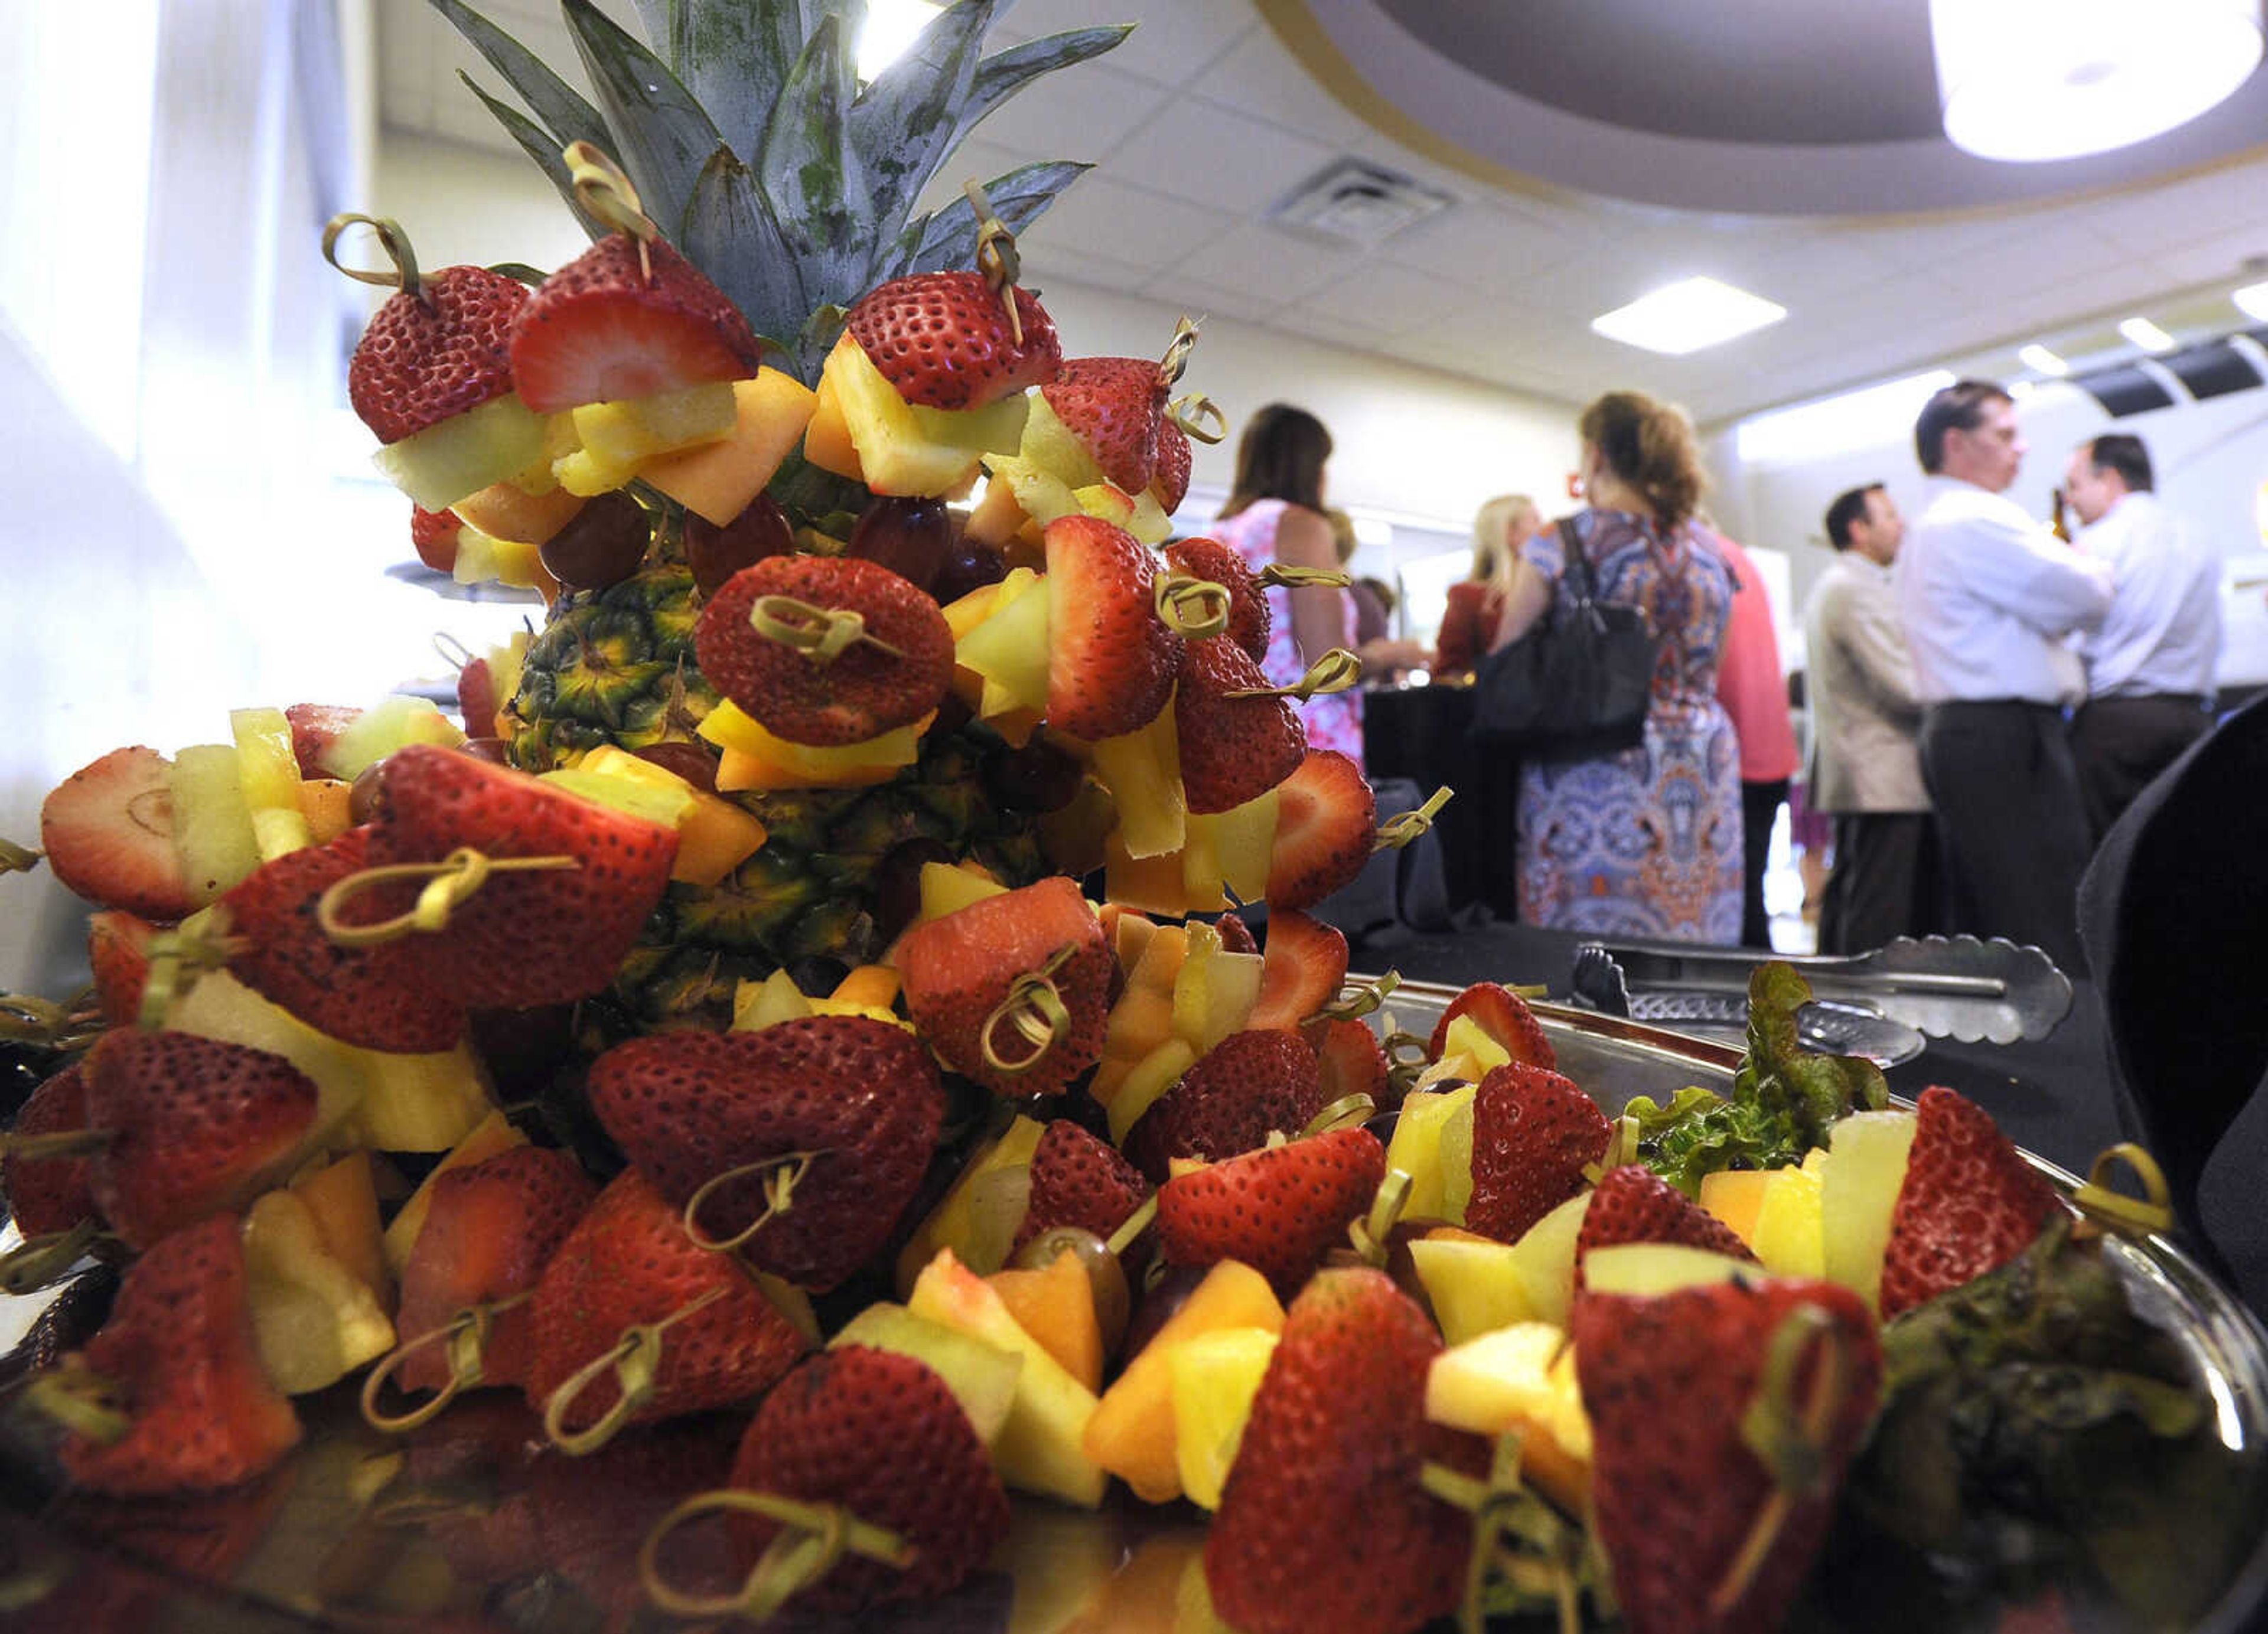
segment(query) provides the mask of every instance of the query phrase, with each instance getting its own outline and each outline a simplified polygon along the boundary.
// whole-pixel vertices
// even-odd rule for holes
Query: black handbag
[[[1482,660],[1476,668],[1472,737],[1481,746],[1537,760],[1589,759],[1630,749],[1641,742],[1661,639],[1638,608],[1603,603],[1597,597],[1594,570],[1570,520],[1558,523],[1564,554],[1564,595],[1555,589],[1552,606],[1524,635]]]

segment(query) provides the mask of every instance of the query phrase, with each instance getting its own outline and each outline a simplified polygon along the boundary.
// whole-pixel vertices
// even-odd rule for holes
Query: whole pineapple
[[[618,159],[662,231],[728,296],[806,384],[814,382],[848,306],[875,284],[914,272],[974,265],[979,222],[968,201],[917,216],[915,201],[971,126],[1037,76],[1100,54],[1125,37],[1123,26],[1071,31],[981,56],[998,0],[956,0],[932,20],[912,48],[862,89],[851,59],[864,0],[638,0],[650,50],[585,0],[563,0],[598,107],[460,0],[430,0],[518,92],[527,114],[471,86],[579,214],[562,148],[587,140]],[[878,953],[898,896],[922,859],[975,857],[1013,884],[1046,871],[1029,820],[1003,798],[1015,785],[1011,751],[987,730],[933,729],[916,766],[877,787],[738,795],[767,825],[767,843],[717,887],[674,886],[616,983],[616,995],[636,1027],[716,1017],[738,982],[815,955],[856,963]],[[607,589],[562,595],[527,654],[514,698],[512,756],[525,769],[545,770],[607,742],[634,750],[684,743],[718,699],[693,660],[699,596],[680,546],[680,517],[662,511],[644,565]],[[867,503],[865,492],[792,458],[770,489],[792,522],[836,532]],[[1086,166],[1050,161],[1023,166],[985,184],[995,213],[1019,232]]]

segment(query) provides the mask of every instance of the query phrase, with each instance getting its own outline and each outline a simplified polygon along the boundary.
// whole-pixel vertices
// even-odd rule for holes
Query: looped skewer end
[[[1186,313],[1179,316],[1175,328],[1160,361],[1160,374],[1162,385],[1168,388],[1178,381],[1197,343],[1204,319],[1192,320]]]
[[[1816,1492],[1830,1476],[1833,1429],[1853,1389],[1853,1353],[1850,1341],[1831,1314],[1819,1306],[1801,1306],[1789,1312],[1771,1334],[1757,1391],[1741,1419],[1741,1437],[1774,1478],[1775,1487],[1759,1510],[1738,1552],[1708,1596],[1711,1616],[1721,1618],[1742,1600],[1769,1556],[1796,1505]],[[1797,1398],[1806,1363],[1816,1352],[1808,1389]]]
[[[1380,828],[1373,850],[1403,848],[1414,842],[1429,830],[1436,815],[1454,795],[1454,790],[1444,784],[1418,809],[1399,814]]]
[[[1350,1223],[1347,1233],[1356,1250],[1366,1262],[1383,1270],[1390,1256],[1392,1232],[1406,1210],[1414,1179],[1408,1171],[1396,1167],[1388,1170],[1365,1216]]]
[[[633,1325],[623,1331],[614,1346],[596,1357],[558,1386],[545,1402],[543,1428],[551,1444],[571,1456],[583,1456],[604,1447],[654,1395],[667,1328],[696,1314],[725,1293],[722,1286],[711,1289],[690,1303],[654,1323]],[[569,1432],[565,1422],[577,1399],[600,1377],[611,1373],[619,1389],[616,1402],[597,1420],[583,1431]]]
[[[420,277],[414,251],[407,233],[395,220],[349,212],[333,217],[323,231],[320,251],[324,260],[346,277],[366,283],[404,291],[432,309],[433,299]],[[348,228],[357,225],[370,226],[391,265],[387,270],[349,267],[337,257],[338,242]]]
[[[1012,342],[1020,349],[1025,341],[1020,309],[1014,290],[1020,275],[1020,261],[1013,233],[994,210],[982,185],[972,177],[963,186],[976,217],[978,229],[975,256],[978,270],[1003,302]]]
[[[587,141],[576,141],[563,149],[563,158],[568,166],[578,204],[593,218],[612,230],[629,234],[638,245],[642,276],[651,283],[652,269],[648,245],[660,234],[657,224],[644,213],[640,196],[629,177],[604,151]]]
[[[813,1504],[759,1491],[722,1488],[686,1499],[655,1523],[644,1540],[637,1558],[637,1578],[648,1601],[665,1614],[681,1618],[711,1618],[737,1616],[761,1622],[773,1616],[792,1596],[824,1578],[846,1552],[902,1571],[917,1559],[916,1547],[898,1534],[867,1522],[838,1505]],[[727,1594],[696,1594],[674,1587],[660,1573],[659,1553],[666,1538],[682,1525],[710,1514],[732,1512],[763,1515],[783,1526],[737,1591]]]
[[[1217,445],[1226,439],[1228,423],[1225,412],[1204,394],[1192,393],[1174,399],[1167,405],[1167,416],[1171,423],[1193,440],[1210,445]]]
[[[240,945],[230,938],[228,914],[224,905],[217,902],[180,925],[153,935],[144,951],[147,966],[135,1019],[136,1026],[145,1032],[160,1029],[175,1000],[184,997],[204,974],[224,967]]]
[[[1302,1130],[1300,1138],[1306,1138],[1364,1124],[1376,1113],[1376,1102],[1366,1091],[1356,1091],[1337,1099],[1321,1108]]]
[[[1344,588],[1351,583],[1351,576],[1342,570],[1314,568],[1292,564],[1271,563],[1254,577],[1261,587],[1306,588]]]
[[[351,947],[376,946],[417,933],[444,930],[452,913],[481,889],[491,874],[501,872],[542,872],[579,868],[578,859],[566,856],[492,858],[473,848],[458,848],[440,862],[402,864],[360,870],[335,881],[317,902],[317,923],[327,938],[338,946]],[[350,924],[342,916],[346,903],[372,887],[392,881],[416,879],[427,880],[410,911],[372,924]]]
[[[1153,604],[1160,619],[1168,628],[1187,639],[1199,640],[1219,635],[1227,629],[1233,599],[1225,585],[1162,570],[1153,576]]]
[[[23,1401],[27,1407],[46,1416],[70,1432],[103,1446],[114,1446],[124,1439],[133,1424],[116,1383],[76,1362],[68,1361],[59,1368],[36,1375],[25,1387]]]
[[[0,836],[0,874],[11,872],[29,872],[40,860],[44,853]]]
[[[2099,1153],[2091,1167],[2087,1181],[2074,1190],[2072,1200],[2085,1218],[2073,1234],[2095,1235],[2106,1232],[2134,1239],[2170,1231],[2175,1223],[2169,1185],[2159,1164],[2146,1149],[2134,1143],[2119,1143]],[[2113,1189],[2110,1183],[2114,1169],[2122,1164],[2139,1182],[2146,1196],[2138,1198]]]
[[[1311,666],[1298,682],[1289,687],[1233,689],[1221,695],[1228,698],[1280,697],[1304,703],[1319,695],[1335,694],[1350,690],[1360,682],[1363,664],[1357,654],[1344,648],[1332,648]]]
[[[791,1211],[794,1190],[816,1159],[826,1154],[825,1149],[785,1152],[733,1167],[711,1178],[694,1192],[682,1211],[682,1224],[689,1239],[698,1247],[710,1252],[728,1253],[747,1243],[774,1218]],[[753,1221],[727,1239],[710,1239],[698,1226],[698,1214],[709,1199],[723,1187],[758,1173],[765,1176],[762,1186],[766,1206]]]
[[[58,1050],[73,1050],[92,1041],[105,1028],[99,1012],[85,994],[75,997],[68,1003],[60,1003],[34,995],[0,993],[0,1041],[25,1043]]]
[[[823,608],[789,596],[774,594],[758,598],[750,608],[748,624],[761,637],[799,651],[817,666],[830,664],[855,644],[863,642],[894,658],[903,659],[903,651],[868,632],[862,615],[853,609]]]
[[[366,1422],[382,1433],[404,1433],[431,1421],[461,1393],[478,1387],[483,1380],[483,1355],[496,1317],[533,1299],[533,1289],[501,1300],[466,1307],[454,1313],[447,1322],[399,1344],[368,1374],[359,1395],[360,1410]],[[425,1402],[403,1415],[387,1415],[378,1405],[386,1383],[411,1354],[436,1343],[446,1345],[450,1371],[447,1381]]]
[[[101,1233],[97,1223],[89,1218],[62,1232],[41,1233],[25,1239],[0,1257],[0,1292],[19,1297],[37,1292],[62,1277],[84,1258]]]
[[[1332,999],[1318,1008],[1307,1020],[1351,1020],[1362,1019],[1378,1011],[1398,987],[1401,979],[1398,971],[1389,969],[1369,982],[1344,984]]]
[[[1035,1068],[1071,1030],[1071,1018],[1052,978],[1076,950],[1075,946],[1067,946],[1052,955],[1039,969],[1017,976],[1005,997],[986,1019],[978,1034],[979,1050],[987,1067],[1013,1077]],[[1011,1061],[1000,1054],[993,1035],[1005,1023],[1033,1048],[1030,1053]]]

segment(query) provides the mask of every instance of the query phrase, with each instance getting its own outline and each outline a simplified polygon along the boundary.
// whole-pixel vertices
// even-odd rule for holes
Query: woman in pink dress
[[[1325,467],[1332,450],[1330,435],[1317,417],[1295,407],[1271,403],[1255,413],[1239,440],[1236,485],[1217,519],[1214,535],[1237,551],[1256,574],[1274,563],[1335,571],[1340,565],[1331,526],[1323,513]],[[1294,686],[1312,664],[1335,647],[1358,651],[1367,676],[1424,662],[1425,650],[1418,644],[1380,639],[1356,647],[1352,604],[1345,589],[1328,587],[1270,588],[1265,592],[1271,619],[1270,646],[1261,666],[1272,686]],[[1360,765],[1364,758],[1359,695],[1350,692],[1317,696],[1298,708],[1309,747],[1338,751]]]

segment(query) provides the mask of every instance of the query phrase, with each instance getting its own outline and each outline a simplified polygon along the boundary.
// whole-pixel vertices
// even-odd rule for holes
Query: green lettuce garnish
[[[1792,966],[1773,961],[1756,967],[1749,982],[1747,1049],[1728,1098],[1696,1086],[1680,1090],[1665,1108],[1645,1095],[1631,1099],[1623,1115],[1638,1124],[1637,1159],[1690,1195],[1697,1195],[1703,1175],[1723,1169],[1761,1169],[1799,1164],[1811,1149],[1826,1145],[1831,1126],[1855,1108],[1878,1109],[1888,1103],[1887,1084],[1879,1068],[1864,1057],[1829,1056],[1802,1049],[1797,1042],[1797,1012],[1813,997],[1809,984]]]

